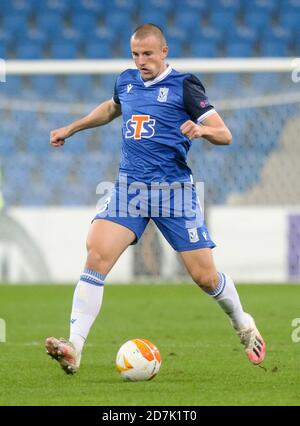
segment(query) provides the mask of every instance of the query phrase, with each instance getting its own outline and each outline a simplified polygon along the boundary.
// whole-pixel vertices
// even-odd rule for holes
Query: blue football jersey
[[[120,74],[116,82],[113,98],[114,102],[121,105],[123,121],[122,132],[122,147],[120,163],[120,173],[127,173],[128,182],[137,181],[148,183],[155,182],[182,182],[191,181],[191,171],[187,164],[187,155],[192,141],[181,133],[180,126],[189,119],[200,124],[209,115],[215,112],[214,108],[210,103],[205,93],[205,89],[199,79],[192,74],[180,73],[168,66],[165,71],[153,80],[143,81],[139,71],[134,69],[127,70]]]

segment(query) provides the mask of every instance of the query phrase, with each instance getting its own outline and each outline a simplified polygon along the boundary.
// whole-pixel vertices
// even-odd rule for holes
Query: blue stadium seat
[[[289,42],[289,41],[294,39],[295,35],[290,29],[281,27],[279,26],[275,26],[271,28],[267,28],[261,35],[261,39],[266,42],[271,42],[284,41]]]
[[[7,58],[8,53],[8,49],[7,45],[4,45],[6,44],[0,42],[0,58],[5,59]]]
[[[44,131],[48,132],[49,128],[49,124],[47,123],[51,123],[52,128],[58,128],[63,126],[66,121],[66,115],[59,112],[46,112],[40,122],[38,124],[40,125],[39,128]]]
[[[240,0],[211,0],[210,4],[210,8],[217,10],[221,9],[221,10],[225,11],[229,10],[231,11],[238,12],[242,5]]]
[[[212,41],[216,43],[221,41],[224,37],[223,36],[223,32],[215,27],[209,26],[201,27],[203,26],[199,26],[194,29],[193,36],[195,40],[200,41]]]
[[[102,59],[110,58],[112,53],[112,49],[111,45],[108,41],[100,40],[98,41],[86,42],[85,47],[84,53],[86,58],[89,59]],[[128,41],[127,44],[128,46]]]
[[[114,55],[115,57],[130,58],[132,57],[132,55],[130,43],[130,37],[128,36],[126,37],[124,37],[119,43],[119,48],[118,52]]]
[[[74,93],[68,89],[68,87],[67,83],[63,84],[60,84],[58,89],[53,97],[53,100],[55,100],[59,102],[63,102],[70,103],[80,101],[77,96],[76,93]]]
[[[70,40],[69,41],[65,41],[62,43],[53,43],[51,47],[51,51],[53,59],[76,59],[78,55],[78,46],[76,41]]]
[[[132,17],[131,13],[125,10],[117,11],[113,10],[106,14],[105,19],[105,25],[109,28],[115,31],[120,31],[122,32],[124,27],[128,27],[131,29],[133,25],[132,22]]]
[[[56,11],[62,13],[69,13],[70,10],[72,10],[73,0],[62,0],[64,1],[58,0],[47,0],[45,1],[46,2],[42,1],[37,2],[37,8],[41,8],[42,9],[47,13],[51,11]]]
[[[37,75],[32,77],[31,82],[33,88],[38,94],[41,97],[45,96],[46,97],[52,97],[55,93],[58,87],[58,83],[55,75],[51,74],[53,75]]]
[[[177,57],[180,56],[180,51],[183,57],[191,56],[189,54],[189,49],[185,46],[188,46],[188,43],[184,43],[181,39],[174,38],[172,37],[168,37],[167,41],[169,50],[168,56],[171,57],[172,57],[172,52],[177,52]],[[177,48],[176,46],[177,44]]]
[[[52,129],[49,124],[47,128],[43,129],[41,129],[35,128],[34,132],[30,133],[32,134],[26,138],[26,148],[28,153],[35,154],[39,156],[42,155],[49,155],[53,153],[54,149],[50,144],[49,142],[50,132]]]
[[[85,154],[87,150],[87,134],[88,133],[84,132],[82,133],[78,133],[72,136],[72,138],[65,144],[63,149],[66,154],[81,155]],[[74,118],[78,117],[78,115],[74,116],[68,116],[64,115],[61,119],[64,123],[74,121]],[[81,114],[79,114],[79,117],[81,117]],[[86,111],[89,112],[91,111]]]
[[[201,58],[209,58],[216,57],[218,54],[218,46],[216,42],[212,40],[210,42],[209,40],[205,41],[199,41],[195,40],[192,45],[191,49],[191,53],[193,57],[194,56]]]
[[[173,3],[172,10],[177,10],[177,11],[181,10],[186,11],[190,11],[198,13],[200,12],[204,14],[206,13],[208,8],[207,5],[207,0],[175,0],[171,3]]]
[[[69,90],[74,93],[77,98],[79,99],[85,96],[85,94],[88,98],[92,92],[92,79],[90,75],[69,75],[67,79],[67,90]]]
[[[274,92],[274,87],[280,87],[280,75],[277,74],[279,73],[271,73],[268,72],[264,73],[255,73],[251,75],[252,85],[253,91],[256,91],[255,90],[262,95],[265,93]]]
[[[121,119],[113,121],[109,126],[104,126],[100,128],[101,142],[102,140],[101,147],[101,153],[108,154],[113,154],[119,156],[120,151],[121,147],[122,133],[122,129],[121,131],[122,126]]]
[[[23,60],[32,59],[39,59],[43,58],[43,43],[39,41],[32,41],[30,42],[18,43],[18,44],[16,48],[16,55],[17,59],[25,59]]]
[[[285,56],[289,54],[289,48],[291,44],[291,53],[298,39],[294,32],[286,28],[280,27],[273,27],[271,30],[269,29],[264,32],[261,36],[262,41],[261,43],[262,47],[261,49],[263,53],[264,49],[270,50],[270,47],[266,47],[266,45],[271,46],[272,51],[276,50],[274,46],[277,45],[278,47],[277,52],[275,52],[277,56]],[[267,57],[269,55],[267,51]]]
[[[239,58],[245,57],[249,57],[254,56],[254,51],[253,44],[246,41],[238,41],[234,42],[231,42],[227,43],[225,50],[225,55],[229,57],[241,57]]]
[[[246,13],[248,13],[252,11],[259,12],[266,12],[270,14],[270,17],[272,13],[278,6],[278,0],[253,0],[250,2],[247,1],[243,2],[243,3]]]
[[[97,28],[95,32],[91,34],[92,40],[87,40],[85,36],[83,34],[83,39],[81,40],[85,43],[91,42],[93,43],[100,42],[100,44],[107,43],[111,47],[113,43],[115,38],[116,38],[116,34],[114,32],[111,28],[105,27],[101,27]]]
[[[201,158],[201,161],[197,161],[193,164],[192,168],[197,181],[202,181],[205,185],[205,202],[213,203],[219,202],[219,203],[223,202],[226,196],[228,191],[228,187],[226,184],[220,185],[220,182],[224,180],[222,175],[224,170],[226,170],[225,163],[226,165],[226,159],[225,152],[220,146],[217,152],[214,148],[208,151],[201,150],[199,154],[198,152],[196,157]],[[193,145],[192,149],[195,147]]]
[[[1,121],[1,131],[0,135],[2,136],[2,130],[6,135],[10,135],[9,137],[14,139],[18,136],[19,130],[18,126],[14,125],[12,121],[12,111],[2,109],[0,117]]]
[[[171,39],[171,40],[168,41],[168,49],[169,47],[168,57],[173,58],[179,58],[183,56],[187,56],[185,53],[183,44],[180,42]]]
[[[37,121],[37,115],[35,111],[28,111],[20,109],[21,110],[16,109],[18,110],[13,110],[11,114],[11,125],[15,125],[17,123],[18,128],[20,129],[20,133],[22,133],[24,127],[28,127],[32,129],[32,125],[33,127]]]
[[[261,31],[263,30],[270,25],[271,17],[270,18],[270,13],[267,11],[260,11],[254,12],[256,11],[252,12],[249,12],[245,14],[245,25],[255,30],[256,31]]]
[[[93,89],[90,95],[90,101],[92,102],[96,102],[97,104],[104,100],[111,98],[113,94],[113,90],[116,78],[117,77],[112,75],[111,80],[112,81],[107,83],[106,85],[103,79],[104,76],[94,76],[93,79]]]
[[[268,42],[262,42],[260,46],[260,48],[262,56],[271,57],[278,57],[289,56],[289,50],[288,43],[284,41]]]
[[[95,14],[85,12],[87,13],[81,14],[73,14],[71,21],[72,21],[72,25],[73,29],[85,34],[86,36],[95,32],[97,27],[97,18]]]
[[[6,207],[19,205],[19,200],[18,193],[16,189],[10,185],[7,185],[5,184],[2,191],[3,193],[3,197],[5,201],[5,205]]]
[[[1,130],[0,139],[0,157],[3,159],[2,164],[5,160],[1,157],[13,155],[16,155],[17,151],[17,148],[15,143],[15,139],[16,135],[14,133],[11,128],[7,127],[3,128],[2,126]],[[11,127],[13,127],[12,125],[11,123]]]
[[[139,24],[148,23],[152,23],[158,25],[164,31],[167,27],[168,21],[168,17],[166,13],[162,10],[156,9],[151,9],[147,8],[142,10],[141,10],[139,18]]]
[[[18,75],[7,75],[6,78],[6,83],[4,84],[1,83],[1,94],[6,95],[4,96],[22,97],[22,77]]]
[[[116,81],[116,80],[118,76],[119,75],[115,74],[107,73],[109,74],[105,74],[101,75],[101,80],[100,84],[104,87],[108,88],[111,92],[113,91]]]
[[[3,165],[4,171],[4,178],[6,182],[10,185],[15,186],[15,188],[19,187],[24,188],[25,186],[30,184],[31,177],[37,164],[34,158],[31,154],[26,154],[18,154],[14,156],[9,156]]]
[[[67,154],[62,151],[56,151],[52,150],[53,152],[43,159],[42,180],[45,184],[51,185],[55,185],[62,183],[67,177],[70,173],[71,169],[75,166],[74,158],[73,155]]]
[[[60,28],[56,28],[58,29],[51,34],[51,35],[47,33],[48,37],[48,44],[52,44],[56,43],[57,44],[71,41],[72,42],[76,42],[78,46],[79,46],[86,41],[86,36],[84,32],[81,32],[81,28],[76,29],[72,27],[62,27]],[[93,37],[93,36],[92,32],[89,36],[89,37]]]
[[[250,12],[245,14],[245,25],[257,31],[261,31],[268,27],[270,25],[271,19],[270,13],[266,11],[259,11],[257,12]]]
[[[107,178],[107,172],[111,165],[111,160],[109,155],[105,155],[102,151],[99,155],[95,155],[94,153],[81,156],[78,162],[78,167],[77,171],[80,178],[80,181],[88,187],[96,188],[97,184]]]
[[[144,0],[140,0],[140,8],[142,11],[147,10],[159,10],[165,13],[167,13],[171,12],[174,8],[174,4],[173,0],[148,0],[145,2]]]
[[[188,48],[190,39],[188,36],[188,32],[181,30],[183,29],[178,29],[175,27],[169,27],[165,33],[167,43],[173,50],[173,46],[177,43],[182,51],[182,56],[187,56],[188,54],[188,50],[184,47],[187,46]]]
[[[288,12],[296,12],[296,13],[300,11],[300,0],[281,0],[280,3],[280,11],[281,13]]]
[[[201,15],[194,11],[183,11],[177,10],[175,13],[174,22],[174,26],[178,28],[180,28],[188,34],[188,33],[193,32],[195,28],[199,28],[201,25]]]
[[[132,16],[129,11],[128,13],[125,9],[125,11],[111,11],[105,15],[105,24],[111,31],[116,32],[118,33],[118,37],[123,34],[126,33],[131,33],[131,32],[133,28]]]
[[[300,57],[300,42],[299,37],[296,42],[291,45],[291,54],[296,57]]]
[[[51,38],[53,34],[57,33],[55,32],[60,32],[63,26],[63,17],[61,13],[53,11],[51,11],[46,13],[44,12],[40,12],[36,16],[36,26],[43,32],[48,34],[49,38]]]
[[[265,155],[257,155],[257,153],[252,150],[248,149],[248,150],[233,153],[233,161],[235,165],[232,177],[235,191],[240,192],[246,191],[250,186],[256,183],[259,179],[262,167],[265,160]]]
[[[15,36],[11,33],[5,32],[1,27],[0,30],[0,45],[4,44],[7,45],[10,43],[13,43],[15,39]]]
[[[22,14],[27,16],[31,14],[34,10],[34,8],[31,1],[29,0],[28,1],[24,0],[18,0],[4,1],[2,0],[1,5],[1,11],[5,12],[6,13],[16,13]]]
[[[27,207],[46,206],[52,204],[51,202],[56,188],[48,184],[41,182],[30,183],[30,180],[27,185],[25,185],[19,193],[19,200],[21,205]]]
[[[238,93],[241,83],[241,78],[240,74],[236,73],[227,73],[229,74],[223,73],[219,74],[217,73],[214,77],[214,84],[219,88],[219,92],[222,93],[232,93],[234,90],[234,93]]]
[[[18,43],[25,43],[25,42],[29,43],[34,42],[32,43],[39,42],[44,44],[48,41],[49,35],[49,34],[44,32],[44,30],[39,28],[30,27],[25,34],[19,34],[17,38],[15,38],[15,42]],[[51,37],[52,39],[52,34]]]
[[[4,31],[5,32],[14,36],[15,37],[19,35],[26,34],[27,30],[27,19],[25,15],[21,15],[16,13],[9,13],[11,14],[4,15],[3,18],[2,22]]]
[[[181,43],[184,42],[189,42],[190,40],[189,33],[188,33],[181,28],[180,28],[173,26],[168,26],[164,33],[166,37],[167,42],[170,40],[177,41]]]
[[[104,0],[101,1],[97,0],[73,0],[72,3],[72,9],[76,14],[80,14],[84,13],[89,12],[95,13],[97,16],[101,16],[105,11],[107,6],[110,7],[111,3],[108,6]]]
[[[245,26],[239,26],[235,28],[233,28],[228,32],[227,32],[225,41],[228,43],[229,42],[246,42],[254,44],[257,40],[259,36],[259,33],[252,28]]]
[[[289,12],[285,12],[280,15],[279,20],[280,25],[289,30],[293,31],[297,31],[299,27],[300,17],[300,11],[293,12],[287,11]]]
[[[98,199],[96,192],[96,188],[90,187],[84,184],[75,182],[73,184],[72,182],[68,183],[64,182],[57,190],[59,199],[59,201],[62,205],[71,207],[80,206],[93,205],[95,206]]]
[[[137,6],[137,2],[134,0],[106,0],[107,6],[113,10],[118,11],[125,11],[131,13],[129,14],[133,14],[136,12]]]
[[[235,27],[236,23],[236,16],[234,12],[232,11],[213,11],[210,16],[210,20],[211,26],[218,29],[218,30],[225,31],[227,32],[229,27],[230,28]]]

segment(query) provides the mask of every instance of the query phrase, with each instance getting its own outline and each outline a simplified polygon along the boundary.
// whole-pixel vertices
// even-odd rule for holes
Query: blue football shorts
[[[190,183],[179,183],[172,185],[165,184],[164,187],[151,184],[139,184],[135,187],[134,183],[130,185],[122,185],[117,182],[110,194],[105,200],[102,200],[102,204],[94,219],[105,219],[124,226],[135,232],[136,239],[132,244],[136,244],[141,237],[149,221],[153,220],[163,235],[172,247],[178,252],[204,248],[214,248],[215,244],[211,239],[203,217],[202,211],[199,200],[197,196],[194,184]]]

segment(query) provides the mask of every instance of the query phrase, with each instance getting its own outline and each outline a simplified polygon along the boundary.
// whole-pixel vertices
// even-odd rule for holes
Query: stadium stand
[[[300,0],[294,0],[199,0],[102,0],[44,0],[0,0],[0,57],[7,59],[87,59],[130,57],[128,39],[132,31],[139,23],[149,21],[163,26],[169,41],[170,57],[284,57],[300,55],[299,29],[300,15]],[[86,188],[94,187],[100,179],[112,179],[116,170],[121,137],[120,120],[114,122],[105,128],[77,135],[59,154],[50,148],[48,142],[50,129],[61,126],[79,115],[56,111],[54,107],[64,102],[71,104],[84,103],[92,106],[111,96],[116,75],[89,76],[68,76],[48,75],[26,76],[11,75],[5,84],[0,84],[0,118],[2,123],[0,137],[0,154],[4,171],[4,195],[8,205],[70,205],[95,204],[96,194]],[[247,140],[247,147],[233,145],[230,155],[227,150],[194,143],[190,159],[197,178],[206,178],[209,202],[223,203],[234,193],[246,191],[259,180],[269,154],[275,153],[279,146],[279,127],[293,112],[287,107],[276,106],[280,119],[257,123],[257,113],[251,108],[229,110],[219,109],[233,131],[234,139]],[[234,92],[236,97],[272,94],[280,89],[280,93],[289,93],[299,89],[292,85],[289,78],[284,78],[279,74],[266,73],[249,75],[231,74],[200,75],[212,100],[224,100]],[[259,130],[253,132],[252,127],[267,126],[268,140],[260,141]],[[275,116],[277,112],[267,107],[262,107],[262,116]],[[5,100],[27,101],[25,108],[20,101],[12,105]],[[41,107],[29,107],[31,102],[41,102]],[[45,101],[51,104],[43,109],[42,105]],[[57,186],[62,180],[64,184],[58,190]],[[90,165],[88,171],[85,166],[88,160]],[[217,181],[225,184],[216,186]],[[22,184],[27,181],[26,189]]]

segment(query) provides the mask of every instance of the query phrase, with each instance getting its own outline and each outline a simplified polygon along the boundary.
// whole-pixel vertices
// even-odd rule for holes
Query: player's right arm
[[[61,146],[65,143],[65,139],[71,136],[79,131],[104,125],[110,122],[116,118],[121,115],[121,108],[120,104],[115,103],[112,99],[103,102],[86,116],[78,120],[71,123],[65,127],[53,130],[50,133],[50,144],[55,147]]]

